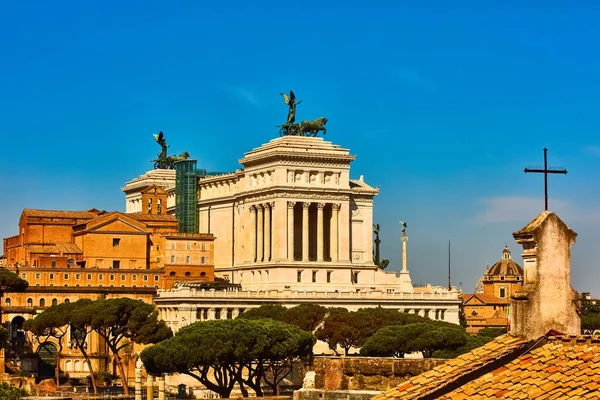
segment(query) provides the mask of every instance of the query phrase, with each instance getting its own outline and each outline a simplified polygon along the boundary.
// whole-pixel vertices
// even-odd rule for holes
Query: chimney
[[[515,241],[523,246],[524,276],[524,283],[521,289],[513,294],[510,301],[510,331],[512,335],[524,337],[529,340],[540,338],[552,330],[569,335],[580,335],[580,318],[577,312],[575,301],[579,299],[578,293],[570,286],[570,247],[575,242],[577,234],[569,228],[565,224],[555,213],[544,211],[526,226],[513,234]]]

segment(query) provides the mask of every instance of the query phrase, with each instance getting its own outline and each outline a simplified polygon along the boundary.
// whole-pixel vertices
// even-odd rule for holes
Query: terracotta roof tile
[[[73,218],[88,219],[93,218],[100,214],[104,212],[93,209],[86,211],[77,211],[55,210],[46,210],[28,209],[24,209],[22,214],[27,217],[35,217],[58,218]]]
[[[552,337],[544,344],[499,367],[475,376],[465,384],[446,394],[437,393],[441,399],[477,399],[494,398],[517,399],[570,399],[575,398],[600,399],[600,342],[597,337]],[[398,388],[375,397],[374,400],[388,398],[418,399],[432,394],[437,390],[478,369],[486,366],[504,356],[517,351],[526,351],[531,344],[520,339],[505,335],[481,347],[411,379]],[[399,390],[404,387],[411,391]],[[473,356],[477,356],[478,361],[474,360]]]

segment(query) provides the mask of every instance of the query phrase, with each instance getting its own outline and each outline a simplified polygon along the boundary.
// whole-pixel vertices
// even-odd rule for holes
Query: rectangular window
[[[41,275],[40,273],[36,273],[35,275],[35,279],[37,280],[41,279]]]
[[[80,280],[81,276],[78,272],[76,275],[75,273],[75,278],[76,280]]]
[[[120,245],[120,238],[113,238],[112,241],[113,247],[119,247]]]
[[[501,298],[505,298],[506,296],[506,289],[505,287],[501,287],[499,290],[499,297]]]
[[[123,280],[121,281],[126,280],[126,275],[125,274],[121,274],[121,278],[119,279]]]
[[[159,279],[159,275],[154,275],[154,281],[158,281]]]
[[[352,283],[356,284],[357,282],[358,284],[358,280],[359,272],[352,272]]]
[[[27,276],[27,274],[26,273],[22,273],[21,278],[25,280]]]
[[[49,279],[52,280],[54,280],[54,274],[52,273],[49,274]]]
[[[214,313],[216,321],[217,319],[218,321],[221,317],[221,309],[219,308],[215,308]]]
[[[189,265],[191,258],[190,256],[186,256],[185,260],[187,265],[188,263]]]
[[[67,280],[69,279],[69,274],[68,273],[64,273],[64,279]]]
[[[191,250],[191,242],[187,242],[186,245],[186,250]]]
[[[113,264],[112,268],[115,269],[119,269],[120,267],[120,260],[113,260]]]
[[[137,280],[137,275],[135,274],[133,275],[132,276],[132,280],[135,281]]]
[[[302,280],[302,271],[297,271],[297,282],[301,282]]]
[[[201,249],[202,251],[206,251],[206,244],[204,241],[201,245]]]
[[[233,319],[233,310],[231,309],[227,309],[227,319]]]
[[[143,281],[148,281],[148,275],[143,275]]]
[[[98,276],[98,280],[103,280],[103,274],[99,274]]]
[[[206,264],[206,258],[207,257],[203,256],[201,258],[201,264],[204,264],[202,265]]]
[[[176,244],[177,243],[173,242],[171,244],[171,249],[174,250],[176,249]]]
[[[317,279],[317,271],[312,271],[312,282],[315,283],[316,283]]]
[[[327,271],[327,283],[331,283],[331,277],[332,271]]]
[[[89,274],[88,272],[87,276],[87,280],[91,280],[92,278],[92,274]]]
[[[430,311],[429,309],[425,309],[424,312],[424,316],[425,318],[429,318],[429,311]]]
[[[51,267],[54,268],[56,267],[56,262],[54,261],[51,262]]]
[[[207,320],[208,318],[208,309],[203,309],[202,312],[202,318],[203,320]]]
[[[176,262],[176,257],[175,255],[171,255],[171,264],[175,264]]]
[[[116,280],[115,279],[115,275],[114,274],[110,274],[109,276],[109,280],[112,281]]]

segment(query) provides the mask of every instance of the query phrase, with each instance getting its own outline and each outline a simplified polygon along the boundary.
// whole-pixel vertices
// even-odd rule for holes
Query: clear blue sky
[[[375,203],[375,222],[381,223],[382,252],[396,271],[401,267],[399,219],[408,221],[409,269],[414,283],[446,284],[448,239],[452,240],[453,285],[462,280],[465,291],[472,291],[487,263],[494,264],[507,244],[519,263],[521,251],[510,235],[543,210],[543,176],[523,174],[523,167],[542,163],[542,148],[549,148],[549,163],[567,168],[570,174],[550,176],[550,208],[580,235],[573,248],[572,279],[575,289],[599,295],[600,223],[600,112],[599,3],[593,1],[561,2],[472,1],[456,2],[348,1],[40,2],[3,2],[0,6],[0,120],[2,124],[2,154],[0,158],[0,237],[15,235],[22,208],[124,210],[124,197],[119,187],[149,169],[159,149],[150,134],[163,130],[174,154],[187,150],[205,169],[221,171],[235,170],[243,153],[276,137],[287,112],[278,92],[293,89],[304,101],[298,108],[298,119],[329,118],[327,139],[356,153],[351,175],[381,189]]]

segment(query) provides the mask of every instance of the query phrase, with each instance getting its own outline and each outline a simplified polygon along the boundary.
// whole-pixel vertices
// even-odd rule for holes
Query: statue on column
[[[373,227],[373,231],[375,235],[375,248],[374,252],[375,252],[374,258],[374,262],[380,269],[385,270],[389,264],[390,261],[387,259],[380,259],[380,246],[381,240],[379,239],[380,225],[378,224],[374,224]]]

